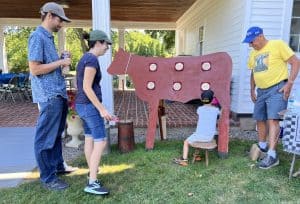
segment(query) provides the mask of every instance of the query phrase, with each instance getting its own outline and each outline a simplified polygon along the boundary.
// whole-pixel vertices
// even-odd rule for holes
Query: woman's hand
[[[113,120],[113,116],[105,109],[103,109],[99,111],[101,116],[105,119],[109,121]]]

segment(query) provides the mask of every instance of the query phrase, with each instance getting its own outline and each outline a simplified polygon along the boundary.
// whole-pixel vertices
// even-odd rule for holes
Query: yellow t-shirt
[[[252,50],[249,57],[248,63],[248,67],[252,70],[255,83],[258,88],[268,88],[288,78],[287,60],[295,54],[288,45],[284,41],[280,40],[271,40],[260,50]]]

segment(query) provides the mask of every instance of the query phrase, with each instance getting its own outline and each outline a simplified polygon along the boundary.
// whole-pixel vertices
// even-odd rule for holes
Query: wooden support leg
[[[151,150],[154,148],[154,144],[155,138],[156,128],[158,116],[157,112],[158,106],[159,101],[158,100],[149,103],[149,113],[148,126],[146,138],[146,148],[147,150]]]
[[[226,158],[228,156],[228,152],[229,134],[229,109],[223,109],[220,119],[219,124],[219,128],[218,145],[218,152],[220,157],[222,158]]]
[[[209,162],[208,150],[205,150],[205,156],[206,168],[208,166]]]

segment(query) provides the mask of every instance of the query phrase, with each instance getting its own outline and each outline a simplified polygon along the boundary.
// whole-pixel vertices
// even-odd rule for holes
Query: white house
[[[299,52],[300,14],[300,0],[201,0],[194,3],[176,23],[176,50],[177,54],[182,54],[195,55],[204,54],[221,51],[225,51],[229,53],[232,58],[233,62],[231,109],[233,113],[242,114],[250,114],[253,110],[253,104],[250,99],[250,72],[247,68],[247,60],[250,49],[247,44],[241,44],[247,29],[251,26],[259,26],[264,29],[264,33],[268,39],[282,39],[288,43],[291,35],[291,47],[297,52]]]

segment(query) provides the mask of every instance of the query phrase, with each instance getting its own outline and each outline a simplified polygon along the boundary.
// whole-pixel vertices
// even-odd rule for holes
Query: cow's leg
[[[149,102],[149,112],[148,125],[146,139],[146,148],[147,150],[151,150],[154,148],[154,144],[155,138],[156,128],[158,116],[158,110],[159,100],[157,100]]]
[[[219,128],[218,145],[218,151],[219,157],[224,158],[225,158],[228,156],[228,152],[229,134],[229,109],[223,109],[221,115],[219,123]]]

